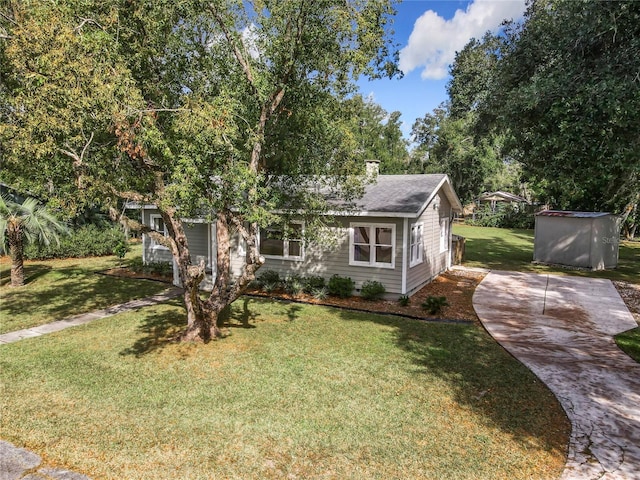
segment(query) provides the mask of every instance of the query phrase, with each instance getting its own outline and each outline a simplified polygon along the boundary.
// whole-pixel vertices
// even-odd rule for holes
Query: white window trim
[[[410,268],[423,263],[424,261],[424,226],[422,222],[412,224],[410,228],[409,239],[409,246]],[[418,244],[418,258],[416,259],[413,258],[413,246],[416,245],[413,241],[414,237],[413,232],[415,228],[419,229],[420,234]]]
[[[166,246],[159,244],[149,235],[149,239],[151,243],[151,250],[164,250],[169,251],[170,249]],[[150,227],[153,228],[155,223],[154,220],[158,219],[162,219],[161,215],[157,214],[150,214]],[[163,219],[164,230],[162,235],[166,237],[168,236],[168,231],[165,224]]]
[[[349,234],[349,266],[355,266],[374,267],[378,268],[395,269],[396,257],[396,224],[372,223],[350,223]],[[392,248],[391,263],[381,263],[375,261],[375,234],[373,235],[375,228],[390,228],[391,230]],[[359,227],[365,227],[370,229],[369,239],[370,251],[372,252],[371,257],[369,262],[356,261],[354,258],[354,230]]]
[[[449,249],[449,243],[450,231],[449,218],[443,217],[445,218],[440,218],[440,253],[446,253]],[[444,231],[444,236],[443,234]]]
[[[303,261],[305,254],[304,241],[305,229],[305,225],[304,221],[290,221],[289,224],[295,224],[301,226],[301,239],[292,239],[300,242],[300,256],[295,256],[289,255],[289,239],[287,238],[283,239],[283,256],[276,255],[262,254],[260,255],[267,259],[272,259],[292,261]],[[259,236],[258,240],[259,244],[259,249],[261,242],[261,232],[259,232]]]

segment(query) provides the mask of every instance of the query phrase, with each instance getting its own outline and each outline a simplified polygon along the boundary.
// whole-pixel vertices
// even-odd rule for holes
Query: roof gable
[[[461,211],[462,207],[459,200],[452,187],[446,174],[420,174],[418,175],[378,175],[373,183],[366,185],[364,195],[348,205],[349,209],[354,210],[363,215],[378,215],[419,216],[438,192],[442,190],[455,211]],[[347,206],[340,202],[331,202],[338,208]]]

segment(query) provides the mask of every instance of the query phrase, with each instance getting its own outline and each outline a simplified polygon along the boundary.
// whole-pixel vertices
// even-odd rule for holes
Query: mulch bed
[[[319,300],[310,295],[302,294],[293,296],[282,291],[276,291],[268,294],[257,290],[251,290],[247,292],[252,295],[321,305],[325,305],[362,311],[386,314],[400,315],[412,318],[440,321],[445,320],[475,322],[478,318],[472,306],[472,297],[476,287],[484,277],[484,273],[465,271],[451,271],[442,274],[411,296],[409,305],[403,307],[396,301],[370,301],[357,296],[344,299],[330,296],[323,300]],[[430,315],[420,306],[428,296],[445,297],[449,305],[444,307],[438,315]]]
[[[630,283],[621,281],[613,281],[614,284],[623,300],[637,322],[640,324],[640,285]]]
[[[356,296],[345,299],[334,297],[328,297],[323,300],[319,300],[310,295],[302,294],[294,296],[281,291],[272,292],[268,294],[259,290],[249,290],[247,293],[253,296],[266,297],[313,304],[333,306],[361,311],[398,315],[429,320],[479,321],[473,308],[472,297],[476,287],[484,277],[485,273],[463,270],[454,270],[442,274],[411,296],[409,305],[403,307],[396,301],[369,301]],[[629,309],[636,320],[640,325],[640,285],[619,281],[613,281],[615,286]],[[156,274],[150,274],[135,272],[126,267],[118,267],[98,273],[115,276],[150,280],[171,283],[173,278]],[[430,315],[420,306],[428,296],[445,296],[448,304],[438,315]]]
[[[384,300],[372,301],[356,296],[344,299],[330,296],[320,301],[307,293],[294,296],[281,291],[272,292],[268,294],[259,290],[248,290],[247,294],[254,296],[274,298],[284,300],[339,307],[360,311],[385,314],[401,315],[407,317],[438,321],[460,321],[473,322],[478,320],[472,305],[472,297],[476,287],[484,277],[484,273],[457,270],[448,272],[442,274],[411,296],[409,305],[403,307],[396,301],[388,301]],[[168,283],[172,283],[172,278],[166,276],[136,272],[126,267],[118,267],[98,273],[121,277],[152,280]],[[445,297],[449,305],[444,307],[438,315],[430,315],[420,306],[428,296]]]

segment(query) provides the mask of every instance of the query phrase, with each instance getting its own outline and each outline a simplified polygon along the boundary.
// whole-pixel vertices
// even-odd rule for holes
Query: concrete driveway
[[[617,348],[612,336],[638,326],[610,280],[496,271],[488,274],[477,288],[473,298],[475,310],[488,332],[505,348],[534,372],[556,395],[568,415],[572,427],[567,464],[561,480],[586,479],[629,480],[640,479],[640,365]]]

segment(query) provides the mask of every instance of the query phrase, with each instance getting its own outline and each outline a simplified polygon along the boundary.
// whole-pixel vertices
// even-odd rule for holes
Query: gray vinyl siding
[[[209,242],[210,238],[208,231],[210,228],[210,224],[204,223],[192,223],[184,222],[184,226],[190,251],[192,263],[197,264],[203,259],[207,268],[211,267]],[[143,237],[143,259],[145,263],[154,262],[161,262],[172,263],[172,256],[170,250],[164,246],[155,245],[149,236],[145,234]],[[145,225],[151,225],[151,217],[158,214],[157,210],[144,209],[142,213],[142,220]]]
[[[441,219],[450,218],[451,206],[444,194],[439,194],[440,202],[438,209],[433,209],[433,202],[429,204],[420,217],[416,219],[409,219],[407,249],[409,249],[411,226],[416,223],[423,223],[423,262],[410,268],[410,257],[407,258],[407,294],[411,295],[438,275],[447,269],[447,260],[450,253],[450,238],[448,239],[449,245],[447,251],[440,253],[440,223]],[[449,234],[451,231],[451,225],[449,225]]]
[[[283,277],[292,275],[309,276],[314,275],[321,276],[327,280],[334,274],[351,278],[355,283],[357,292],[361,287],[364,281],[373,280],[383,283],[388,293],[400,294],[402,289],[403,224],[403,219],[379,217],[346,217],[339,220],[333,230],[338,240],[331,248],[317,244],[305,245],[304,260],[292,260],[268,258],[260,270],[275,270]],[[355,266],[349,265],[349,228],[351,223],[374,224],[395,224],[395,249],[394,268]]]
[[[210,229],[210,224],[206,223],[185,223],[184,226],[192,262],[194,264],[199,264],[200,260],[204,260],[206,268],[211,268],[209,243],[210,237],[208,232]]]

